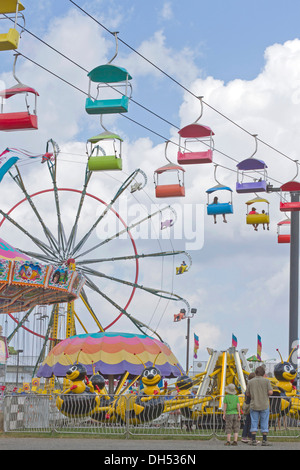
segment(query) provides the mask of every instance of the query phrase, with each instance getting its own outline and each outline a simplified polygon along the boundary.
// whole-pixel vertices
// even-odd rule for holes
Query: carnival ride
[[[168,412],[180,409],[183,416],[198,426],[209,423],[216,414],[221,414],[226,385],[234,384],[242,404],[249,370],[244,350],[238,351],[234,348],[223,351],[208,350],[210,356],[205,372],[189,377],[182,369],[156,331],[128,310],[137,290],[160,299],[183,302],[189,308],[188,301],[173,292],[138,284],[140,259],[175,256],[186,252],[173,250],[139,254],[131,231],[137,226],[163,212],[162,208],[129,226],[113,207],[122,195],[144,189],[148,179],[141,169],[135,170],[119,185],[109,204],[88,190],[93,172],[122,169],[121,137],[103,128],[105,132],[88,139],[88,159],[81,188],[58,185],[59,163],[59,147],[51,138],[47,143],[44,159],[52,187],[29,191],[15,159],[2,171],[1,178],[8,172],[24,197],[8,209],[0,208],[0,227],[9,224],[16,240],[20,240],[20,234],[29,241],[21,252],[21,260],[0,259],[0,310],[15,320],[13,313],[29,308],[11,336],[28,321],[34,305],[53,305],[38,364],[47,356],[37,374],[53,382],[48,391],[54,391],[54,377],[67,377],[64,393],[58,393],[57,406],[61,413],[71,418],[89,416],[98,421],[123,422],[128,411],[130,424],[139,424],[151,421]],[[167,156],[167,147],[170,141],[166,141],[165,157],[169,164],[154,170],[155,198],[185,197],[184,170],[180,165],[212,163],[214,147],[213,131],[208,127],[195,122],[179,130],[179,148],[176,165]],[[88,73],[89,88],[84,110],[90,115],[100,115],[102,128],[102,114],[128,113],[130,82],[132,78],[126,69],[111,65],[117,54],[117,33],[114,33],[116,44],[116,54],[107,64],[98,66]],[[154,342],[145,331],[158,336],[160,343],[147,361],[135,347],[134,358],[124,364],[124,347],[118,359],[103,360],[104,342],[117,335],[106,333],[109,328],[125,316],[143,334],[131,336],[132,341]],[[299,419],[299,394],[289,383],[296,378],[296,372],[289,363],[282,360],[275,369],[275,378],[270,380],[278,398],[272,411],[273,415],[285,414]],[[36,102],[34,111],[30,114],[27,100],[28,94],[39,96],[33,88],[23,85],[15,76],[16,53],[13,72],[17,85],[0,93],[3,99],[25,94],[27,112],[5,113],[1,108],[0,131],[37,129]],[[255,135],[256,148],[251,157],[238,163],[236,193],[250,193],[267,192],[267,166],[264,161],[253,158],[257,151],[257,136]],[[17,49],[20,34],[15,30],[18,14],[24,8],[19,0],[3,0],[0,14],[15,13],[15,27],[5,35],[0,35],[0,50]],[[207,203],[207,215],[233,214],[232,189],[218,182],[206,191],[208,197],[218,191],[230,191],[231,202],[221,203]],[[112,216],[122,226],[99,242],[95,234],[102,223]],[[67,327],[64,342],[57,336],[60,302],[67,304]],[[78,296],[95,323],[98,333],[93,336],[84,325],[82,312],[78,313]],[[246,224],[269,224],[269,209],[261,214],[247,213]],[[169,397],[167,386],[158,386],[164,377],[177,377],[177,396]],[[96,338],[97,347],[101,346],[94,361],[80,344],[82,339],[88,344],[91,338]],[[124,87],[121,98],[98,98],[99,88],[114,92],[116,87]],[[118,376],[119,382],[111,397],[105,389],[104,376]],[[126,395],[129,385],[140,378],[144,389],[140,395]],[[280,202],[280,212],[300,211],[299,202]],[[281,192],[295,193],[300,191],[299,183],[293,180],[281,186]],[[121,243],[109,248],[114,241],[119,241],[123,234],[133,254],[120,253]],[[131,280],[121,278],[113,273],[114,269],[119,273],[118,261],[124,263],[127,277],[131,264]],[[248,208],[259,203],[270,203],[265,199],[257,197],[246,202]],[[172,227],[177,217],[161,222],[161,229]],[[176,274],[183,274],[191,267],[184,262],[176,270]],[[118,314],[105,313],[106,327],[98,317],[109,308]],[[205,143],[206,149],[189,149],[194,144]],[[93,83],[98,83],[96,99],[92,95]],[[255,175],[252,182],[244,182],[244,176]],[[99,298],[103,298],[108,307],[99,307]],[[190,389],[197,385],[196,397],[192,397]],[[83,338],[77,334],[78,325],[85,333]],[[97,250],[97,255],[89,259],[85,256]],[[109,266],[106,273],[100,269],[106,262]],[[161,176],[172,177],[162,185]],[[83,213],[88,200],[90,214]],[[107,153],[106,146],[113,143],[113,150]],[[119,292],[125,285],[128,290],[127,295]],[[101,258],[98,249],[108,248]],[[63,205],[67,208],[67,218],[63,218]],[[112,283],[119,288],[105,290]],[[124,346],[124,333],[117,333],[121,338]],[[31,222],[38,221],[39,229]],[[37,332],[26,328],[31,335]],[[109,355],[114,349],[110,343]],[[67,234],[66,226],[72,227]],[[170,356],[163,362],[164,355]],[[201,118],[203,109],[201,98]]]
[[[113,207],[116,202],[125,191],[132,194],[132,184],[139,182],[143,188],[146,184],[144,171],[136,170],[120,185],[111,201],[107,203],[87,190],[93,174],[86,165],[82,190],[58,185],[59,166],[59,149],[56,143],[51,140],[47,142],[45,155],[48,155],[51,146],[53,157],[45,160],[42,169],[47,168],[53,187],[30,192],[21,173],[21,168],[16,164],[7,172],[22,192],[23,198],[8,210],[0,209],[2,230],[9,222],[11,237],[23,237],[22,241],[27,248],[22,251],[28,258],[56,266],[70,264],[81,275],[84,282],[80,296],[81,307],[67,300],[67,319],[66,337],[73,336],[78,329],[87,334],[90,328],[103,332],[125,317],[132,322],[139,332],[144,334],[148,331],[159,336],[148,323],[148,319],[139,319],[128,310],[137,290],[155,299],[165,299],[169,301],[183,302],[189,311],[189,304],[183,297],[159,287],[149,287],[139,284],[140,260],[155,259],[186,254],[182,250],[162,251],[139,254],[132,233],[133,229],[155,217],[159,228],[159,217],[165,210],[169,212],[169,205],[156,211],[128,226]],[[43,359],[49,344],[53,346],[58,339],[55,333],[59,319],[59,303],[54,303],[38,364]],[[112,231],[103,238],[99,239],[96,232],[102,223],[108,223],[108,219],[118,223],[112,223]],[[119,273],[123,268],[132,281],[114,274],[114,270]],[[88,311],[95,326],[88,320],[88,325],[84,325],[83,317]],[[18,324],[16,328],[24,327],[24,323],[28,320],[29,314],[25,312],[24,317]],[[99,318],[99,313],[102,309],[106,312],[104,319],[106,326]],[[69,233],[65,231],[64,216],[68,219]],[[31,231],[33,220],[37,220],[39,227]],[[114,283],[116,287],[112,294],[108,294]],[[53,235],[57,226],[57,236]],[[64,277],[61,269],[60,278]],[[54,282],[50,277],[49,284]],[[50,212],[52,223],[50,227]],[[27,211],[32,212],[29,217]],[[119,241],[123,234],[122,242]],[[124,255],[121,250],[126,250]],[[128,252],[128,246],[132,253]]]

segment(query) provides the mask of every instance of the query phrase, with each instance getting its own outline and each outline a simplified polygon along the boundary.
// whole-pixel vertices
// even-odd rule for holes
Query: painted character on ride
[[[80,363],[72,365],[66,374],[66,378],[72,382],[71,386],[62,393],[56,400],[56,405],[60,412],[66,416],[71,417],[81,417],[90,415],[94,408],[97,406],[99,399],[97,394],[91,390],[90,386],[86,384],[87,378],[87,372],[85,366]]]

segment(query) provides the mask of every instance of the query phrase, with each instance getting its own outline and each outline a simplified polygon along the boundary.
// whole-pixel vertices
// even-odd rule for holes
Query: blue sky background
[[[292,160],[298,158],[300,114],[300,77],[299,2],[290,0],[284,3],[277,1],[185,1],[125,1],[77,0],[78,4],[111,31],[119,31],[119,38],[136,50],[197,96],[203,95],[205,102],[289,157],[285,157],[260,143],[257,154],[268,163],[270,177],[282,183],[295,175],[295,165]],[[274,194],[267,197],[271,203],[271,231],[254,233],[245,223],[245,203],[250,197],[234,194],[234,214],[226,226],[220,221],[215,227],[210,218],[205,215],[199,231],[204,232],[204,244],[201,249],[192,251],[193,264],[189,274],[173,278],[174,268],[171,262],[164,265],[164,270],[153,261],[141,264],[140,281],[146,285],[164,284],[186,298],[199,311],[190,324],[200,339],[200,358],[207,359],[206,347],[225,348],[230,346],[232,332],[238,337],[238,347],[249,349],[249,354],[255,353],[257,333],[262,337],[264,358],[276,358],[276,347],[288,356],[288,312],[289,246],[278,246],[276,239],[277,222],[286,217],[279,212],[279,197]],[[177,129],[195,120],[199,113],[199,101],[119,41],[119,52],[115,63],[127,68],[132,75],[133,99],[166,120],[166,122],[131,102],[128,117],[147,127],[149,131],[122,116],[105,118],[105,124],[124,138],[125,162],[123,175],[94,175],[90,188],[107,202],[122,180],[136,168],[141,167],[149,178],[146,193],[136,195],[143,208],[163,202],[154,199],[153,170],[164,164],[164,140],[178,138]],[[87,115],[84,109],[85,95],[28,61],[19,57],[17,72],[21,80],[39,90],[39,131],[0,135],[1,147],[20,147],[39,153],[49,138],[56,140],[62,149],[61,157],[64,170],[60,174],[62,184],[81,188],[85,162],[85,140],[99,132],[99,121]],[[86,70],[107,62],[114,53],[114,38],[67,0],[36,2],[24,0],[27,29],[60,51]],[[218,170],[218,178],[235,189],[235,168],[236,162],[251,155],[254,149],[254,138],[205,105],[202,122],[214,129],[216,149],[213,161],[229,169]],[[24,31],[19,48],[20,52],[85,91],[88,85],[86,72],[64,59]],[[187,197],[182,201],[170,200],[165,202],[178,204],[179,213],[186,214],[188,204],[205,209],[206,189],[214,185],[213,165],[189,167],[186,172]],[[185,363],[185,321],[175,325],[171,320],[179,307],[169,305],[161,321],[159,330],[181,361]],[[49,183],[43,167],[24,167],[29,187],[48,187]],[[11,85],[12,52],[4,52],[1,57],[0,78],[5,86]],[[132,306],[132,313],[146,322],[152,313],[144,312],[146,299],[140,292]],[[8,209],[21,195],[12,191],[12,181],[7,177],[2,183],[2,191],[10,196],[4,201]],[[8,228],[4,228],[0,236],[22,248],[18,235]],[[155,249],[152,241],[138,240],[139,251]],[[180,249],[185,246],[187,240],[177,240],[172,230],[169,234],[174,247]],[[118,289],[108,285],[110,296],[122,297]],[[176,148],[171,146],[170,155],[176,160]],[[118,270],[114,266],[107,268],[114,276]],[[124,276],[133,277],[124,266]],[[122,251],[123,241],[115,249]],[[125,323],[118,328],[131,328]],[[135,214],[134,199],[131,214]]]

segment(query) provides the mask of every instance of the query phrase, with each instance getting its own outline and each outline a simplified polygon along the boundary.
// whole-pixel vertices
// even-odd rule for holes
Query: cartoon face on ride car
[[[277,364],[276,365],[274,369],[274,373],[275,377],[278,381],[292,381],[296,378],[297,372],[292,364],[288,362],[284,361]]]

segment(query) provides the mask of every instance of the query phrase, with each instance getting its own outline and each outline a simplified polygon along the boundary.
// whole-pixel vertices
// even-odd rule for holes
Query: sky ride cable
[[[79,91],[88,97],[88,93],[78,87],[67,80],[61,77],[52,71],[38,63],[24,54],[22,53],[18,53],[26,59],[62,81],[68,85]],[[168,141],[179,147],[179,144],[176,142],[174,142],[162,135],[148,127],[137,121],[124,114],[119,115],[128,120],[141,127],[164,140],[164,141]],[[214,151],[233,161],[237,163],[240,161],[228,155],[214,147]],[[237,174],[237,170],[230,168],[220,164],[217,164],[221,167]],[[268,175],[268,179],[280,184],[283,184],[276,180]],[[170,123],[174,128],[179,129],[178,127]],[[256,179],[248,175],[245,175],[251,179]],[[209,145],[203,142],[207,146]]]
[[[118,41],[122,43],[132,51],[138,55],[163,74],[187,92],[199,100],[199,96],[194,94],[193,92],[179,82],[174,78],[159,67],[123,40],[118,37]],[[253,133],[249,131],[215,108],[202,100],[202,102],[206,105],[225,119],[249,135],[253,136]],[[112,35],[115,34],[111,31],[85,10],[72,0],[69,0],[70,2],[104,29]],[[294,162],[294,159],[285,154],[264,141],[260,139],[256,139],[261,143],[267,146],[271,149],[288,159]]]
[[[198,99],[200,98],[195,95],[188,89],[181,84],[176,80],[134,49],[118,37],[118,39],[125,45],[140,56],[181,87],[194,96]],[[52,46],[45,41],[40,38],[30,31],[24,27],[24,31],[25,31],[63,57],[86,72],[88,72],[86,69]],[[244,128],[209,104],[202,100],[205,104],[230,122],[238,127],[249,135],[253,136],[253,134],[248,131]],[[176,126],[166,119],[137,102],[131,98],[132,103],[133,102],[144,109],[170,125],[173,127],[178,128]],[[267,146],[279,154],[292,161],[296,161],[295,160],[277,149],[269,144],[260,139],[257,139],[258,141]],[[69,0],[78,8],[95,21],[102,27],[107,30],[110,34],[114,35],[114,33],[109,30],[102,24],[71,0]],[[19,52],[17,53],[23,57],[39,66],[45,70],[48,70],[39,64],[30,59],[23,54]],[[133,120],[132,121],[141,126],[160,137],[162,137],[161,135]],[[47,71],[51,73],[67,83],[69,82],[60,77],[53,72]],[[68,83],[72,86],[80,91],[84,92],[74,85]],[[222,154],[227,157],[230,158],[227,154]],[[123,115],[121,116],[129,118]],[[223,153],[217,150],[221,154]]]

